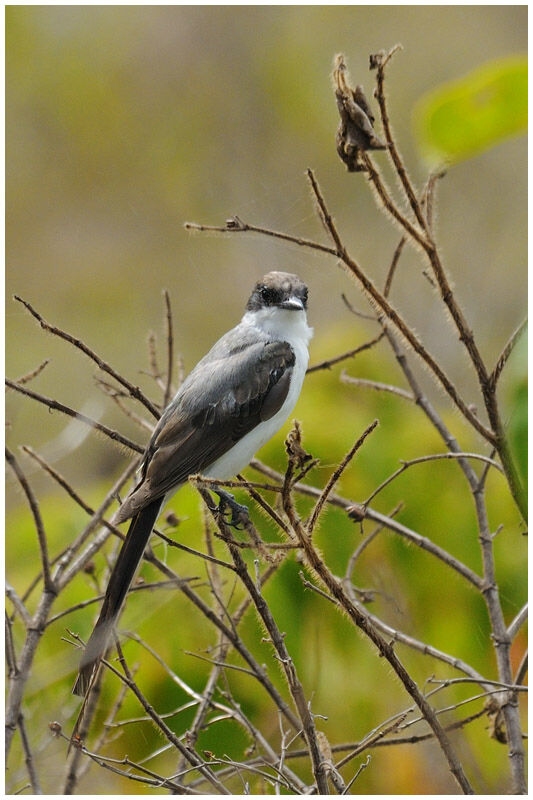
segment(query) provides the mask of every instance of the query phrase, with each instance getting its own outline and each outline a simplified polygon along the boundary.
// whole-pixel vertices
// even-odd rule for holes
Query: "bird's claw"
[[[217,491],[220,501],[218,507],[218,511],[224,518],[229,517],[226,521],[227,524],[237,530],[243,530],[246,524],[249,520],[249,513],[247,507],[237,502],[229,492]]]

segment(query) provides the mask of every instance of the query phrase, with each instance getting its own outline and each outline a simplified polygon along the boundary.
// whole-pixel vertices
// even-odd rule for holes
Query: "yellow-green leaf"
[[[489,62],[459,80],[442,85],[423,96],[415,107],[414,114],[415,129],[423,154],[431,163],[458,162],[488,149],[507,137],[523,133],[527,128],[527,57],[515,56],[510,58]]]

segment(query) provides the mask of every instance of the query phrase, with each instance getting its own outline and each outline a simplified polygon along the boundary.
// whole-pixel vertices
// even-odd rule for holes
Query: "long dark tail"
[[[156,499],[133,517],[125,540],[111,574],[100,614],[94,629],[88,641],[81,660],[79,672],[72,691],[75,695],[86,696],[94,681],[101,661],[109,647],[112,630],[143,554],[160,509],[163,499]]]

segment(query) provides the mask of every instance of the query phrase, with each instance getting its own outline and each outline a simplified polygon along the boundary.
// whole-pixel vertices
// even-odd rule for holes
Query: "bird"
[[[111,520],[116,525],[131,519],[127,534],[110,575],[99,616],[81,657],[78,674],[72,692],[86,699],[109,647],[115,625],[159,514],[168,500],[191,476],[199,473],[206,477],[227,480],[243,470],[257,452],[285,423],[298,400],[309,361],[308,345],[313,333],[307,322],[308,288],[297,275],[273,270],[255,284],[240,322],[220,338],[189,374],[165,409],[154,429],[141,461],[138,481]],[[248,510],[225,491],[217,488],[221,510],[231,509],[231,524],[237,525],[240,513]]]

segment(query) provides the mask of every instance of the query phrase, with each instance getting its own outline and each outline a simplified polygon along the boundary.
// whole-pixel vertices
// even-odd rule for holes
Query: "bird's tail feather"
[[[78,675],[72,691],[75,695],[86,696],[97,674],[99,665],[109,646],[110,635],[145,549],[163,500],[157,499],[144,508],[133,517],[125,540],[111,574],[98,620],[85,648],[81,661]]]

